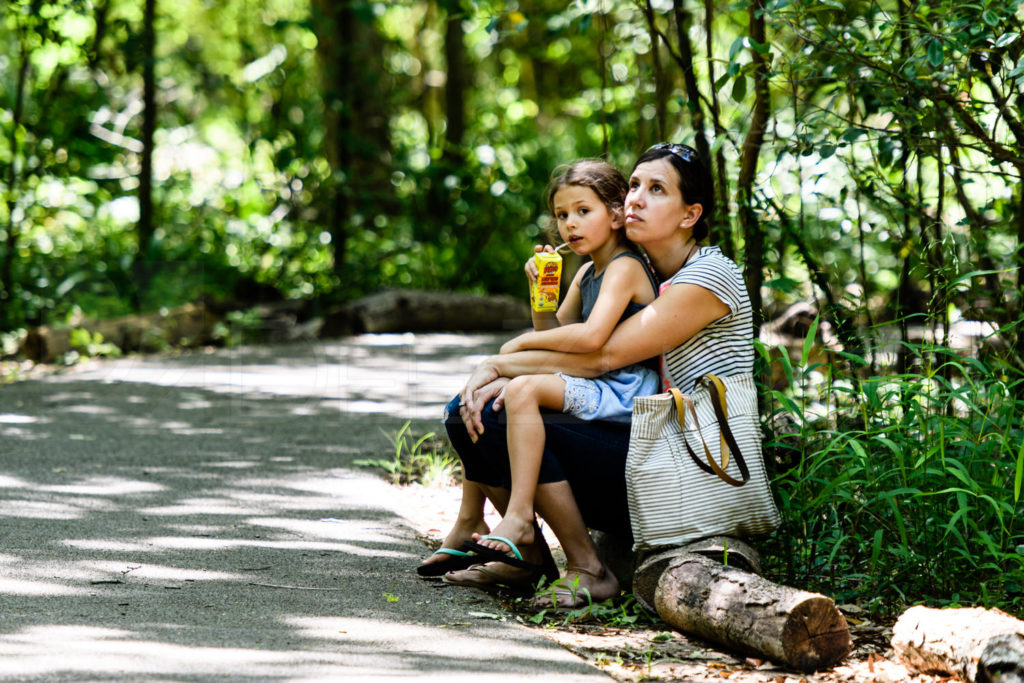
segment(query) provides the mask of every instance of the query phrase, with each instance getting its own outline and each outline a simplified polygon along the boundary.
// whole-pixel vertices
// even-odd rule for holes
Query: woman
[[[750,304],[740,270],[716,247],[698,247],[698,242],[707,237],[714,197],[711,176],[695,149],[663,142],[644,152],[632,170],[625,205],[626,237],[645,249],[662,284],[660,296],[642,311],[620,324],[600,350],[584,354],[523,350],[491,356],[477,366],[457,399],[449,404],[446,415],[447,432],[463,462],[464,477],[478,487],[472,495],[487,496],[499,512],[504,510],[509,498],[509,467],[502,412],[502,390],[511,378],[527,374],[563,372],[576,376],[592,377],[663,354],[665,379],[688,392],[703,373],[729,376],[753,370],[752,318]],[[604,600],[619,593],[618,580],[600,560],[587,527],[613,532],[630,530],[624,474],[630,426],[598,421],[582,423],[560,414],[545,416],[546,447],[535,498],[536,510],[562,544],[567,560],[566,576],[547,594],[562,607]],[[476,585],[526,583],[535,576],[521,567],[493,562],[445,574],[445,582]],[[445,540],[446,547],[458,548],[461,541],[481,538],[480,530],[456,526]],[[525,561],[549,565],[542,539],[519,549]]]

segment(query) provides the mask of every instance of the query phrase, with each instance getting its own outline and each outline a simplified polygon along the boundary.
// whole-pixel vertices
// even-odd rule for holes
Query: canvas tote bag
[[[722,378],[707,374],[698,379],[694,392],[686,397],[677,388],[663,394],[635,398],[626,468],[627,493],[635,550],[686,544],[701,538],[717,535],[746,537],[769,533],[781,523],[768,483],[762,455],[756,390],[751,373]]]

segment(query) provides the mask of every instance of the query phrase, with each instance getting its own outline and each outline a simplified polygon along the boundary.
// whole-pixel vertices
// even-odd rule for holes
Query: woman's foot
[[[485,520],[482,517],[464,521],[458,520],[442,543],[440,548],[455,550],[461,550],[463,542],[473,539],[482,534],[487,534],[489,530]],[[449,561],[450,555],[442,553],[435,553],[424,559],[420,566],[427,567],[432,564]]]
[[[533,590],[540,577],[537,572],[512,566],[501,562],[489,562],[484,564],[475,564],[466,569],[448,572],[442,577],[442,581],[448,584],[477,587],[485,590],[503,587]]]
[[[520,586],[529,585],[532,589],[542,577],[547,583],[557,580],[561,574],[538,526],[534,532],[535,541],[518,547],[523,560],[516,561],[509,557],[498,557],[493,561],[471,566],[467,569],[448,572],[443,579],[446,583],[481,586],[492,584]],[[481,577],[479,567],[486,567],[486,577]],[[500,555],[500,551],[493,552]]]
[[[517,547],[528,546],[536,540],[534,519],[532,515],[528,517],[522,517],[506,514],[495,528],[488,533],[473,533],[473,540],[481,545],[503,553],[512,552],[512,548],[500,539],[506,539]]]
[[[597,603],[618,596],[620,592],[619,582],[613,573],[603,565],[597,570],[593,571],[578,567],[568,567],[565,576],[539,592],[532,602],[535,608],[543,608],[568,609],[581,607],[593,603]]]

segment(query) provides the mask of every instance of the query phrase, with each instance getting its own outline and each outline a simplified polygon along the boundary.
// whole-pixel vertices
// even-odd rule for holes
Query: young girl
[[[629,185],[619,171],[603,161],[584,160],[573,163],[555,176],[548,193],[548,204],[562,240],[577,254],[591,257],[574,278],[557,313],[533,312],[534,332],[525,333],[502,346],[502,354],[529,349],[585,353],[601,348],[617,324],[650,303],[657,294],[657,283],[642,256],[625,237],[623,203]],[[493,552],[513,553],[518,560],[523,560],[517,545],[534,543],[538,530],[534,522],[534,499],[546,437],[540,409],[558,410],[584,420],[630,421],[633,396],[657,393],[661,389],[656,359],[651,363],[633,365],[590,380],[558,373],[516,377],[504,390],[511,478],[511,496],[502,520],[490,534],[479,532],[483,525],[482,496],[476,491],[464,491],[460,520],[474,519],[475,533],[463,547],[477,551],[477,559],[495,559]],[[537,275],[532,258],[525,267],[531,283]],[[444,553],[460,555],[443,548]],[[512,564],[527,566],[513,559]]]

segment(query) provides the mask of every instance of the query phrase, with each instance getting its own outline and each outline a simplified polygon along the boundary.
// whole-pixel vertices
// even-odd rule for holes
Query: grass
[[[850,371],[869,366],[862,358],[846,355],[847,368],[806,365],[807,353],[798,367],[787,367],[789,391],[765,391],[771,398],[768,422],[790,424],[789,434],[778,434],[766,445],[784,525],[764,545],[766,570],[783,582],[822,591],[841,602],[856,602],[883,616],[915,603],[942,605],[972,604],[1020,611],[1024,606],[1024,524],[1020,510],[1024,464],[1024,375],[1008,363],[964,357],[943,346],[909,345],[904,349],[914,363],[913,373],[868,376]]]
[[[355,466],[375,468],[382,470],[391,483],[399,485],[420,484],[425,486],[458,484],[461,480],[461,462],[457,456],[452,453],[446,441],[436,436],[435,432],[429,432],[417,437],[411,429],[411,421],[407,421],[395,434],[384,433],[391,440],[392,450],[390,458],[374,459],[362,459],[354,461]]]

